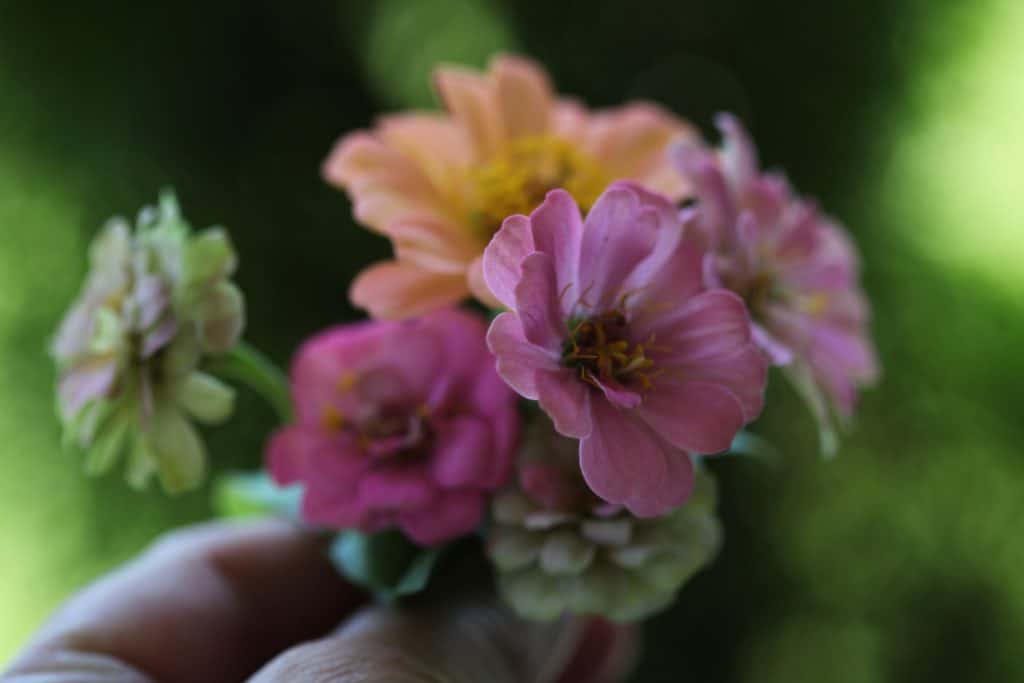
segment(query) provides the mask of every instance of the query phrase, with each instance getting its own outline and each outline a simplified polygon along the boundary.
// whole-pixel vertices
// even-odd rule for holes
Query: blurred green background
[[[601,106],[636,97],[654,98],[705,127],[718,109],[734,110],[750,124],[769,166],[784,166],[796,184],[845,221],[861,245],[885,375],[881,386],[865,396],[857,430],[834,462],[817,458],[813,425],[795,397],[776,380],[760,430],[784,448],[785,458],[771,466],[738,459],[719,463],[728,543],[716,565],[687,586],[675,608],[648,624],[647,652],[635,680],[764,683],[825,680],[842,683],[1024,680],[1024,388],[1024,5],[1019,0],[701,1],[367,0],[360,2],[71,3],[0,2],[0,587],[0,662],[5,661],[67,593],[140,549],[162,530],[209,516],[207,491],[175,500],[127,491],[119,476],[87,481],[74,455],[60,451],[46,340],[84,275],[86,243],[109,214],[132,212],[172,184],[195,225],[228,225],[243,259],[238,279],[249,298],[248,339],[284,363],[299,340],[322,326],[356,316],[345,300],[346,284],[362,264],[387,254],[387,243],[353,226],[344,196],[321,183],[317,167],[335,138],[385,110],[433,105],[426,74],[438,59],[480,65],[497,49],[521,51],[546,63],[561,90]],[[256,398],[246,395],[232,424],[209,434],[218,469],[255,466],[272,416]]]

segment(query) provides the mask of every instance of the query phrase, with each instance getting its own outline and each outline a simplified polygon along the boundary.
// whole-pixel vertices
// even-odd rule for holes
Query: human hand
[[[313,537],[280,520],[239,524],[212,523],[172,533],[134,561],[86,588],[58,611],[0,677],[3,683],[225,683],[233,681],[309,683],[324,681],[343,683],[604,683],[619,679],[631,650],[631,633],[598,620],[568,619],[552,624],[534,624],[517,619],[496,601],[458,594],[406,609],[369,605],[361,594],[337,575]]]

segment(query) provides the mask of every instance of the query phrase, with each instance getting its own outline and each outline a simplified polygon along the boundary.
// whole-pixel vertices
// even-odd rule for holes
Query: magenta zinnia
[[[275,434],[268,451],[268,467],[278,484],[303,484],[302,515],[308,522],[331,529],[359,529],[370,532],[396,526],[421,545],[434,545],[472,531],[482,518],[486,495],[503,485],[509,475],[518,427],[515,395],[500,381],[484,342],[485,324],[467,313],[445,310],[415,321],[368,323],[337,327],[315,336],[300,349],[291,374],[296,422]]]
[[[835,450],[833,415],[843,422],[853,415],[860,386],[874,382],[879,370],[868,329],[869,307],[859,284],[859,259],[855,248],[845,231],[808,201],[796,196],[782,176],[760,173],[755,146],[742,126],[732,117],[724,114],[717,119],[725,140],[720,152],[682,142],[672,150],[677,167],[694,188],[699,210],[695,227],[710,250],[706,272],[709,285],[726,287],[744,298],[754,319],[754,337],[775,363],[786,367],[786,373],[810,404],[822,428],[823,449],[828,453]]]
[[[484,274],[491,291],[510,310],[494,320],[487,338],[503,378],[524,397],[538,400],[561,434],[579,439],[582,471],[589,486],[605,501],[624,505],[639,516],[658,516],[684,502],[693,486],[693,467],[688,453],[713,453],[727,449],[738,430],[761,411],[767,362],[751,340],[750,323],[743,301],[729,290],[704,290],[701,269],[702,251],[687,238],[675,208],[667,199],[629,183],[615,183],[597,201],[583,222],[579,207],[568,193],[556,189],[530,216],[510,216],[484,253]]]

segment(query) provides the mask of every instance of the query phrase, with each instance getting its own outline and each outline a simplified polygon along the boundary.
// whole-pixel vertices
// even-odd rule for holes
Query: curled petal
[[[507,312],[499,315],[492,323],[487,336],[488,346],[497,358],[497,369],[502,378],[517,392],[525,398],[534,399],[538,397],[536,374],[539,370],[556,370],[558,357],[556,352],[535,345],[526,339],[521,322],[515,313]]]

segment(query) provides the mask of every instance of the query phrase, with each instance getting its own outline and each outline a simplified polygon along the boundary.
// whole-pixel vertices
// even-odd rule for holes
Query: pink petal
[[[446,275],[420,269],[410,264],[388,261],[372,265],[357,276],[351,285],[349,296],[354,305],[367,310],[373,318],[393,319],[420,315],[457,303],[467,295],[467,285],[464,275]]]
[[[575,438],[584,438],[591,433],[590,398],[590,388],[568,368],[561,368],[557,370],[540,370],[535,375],[539,404],[551,418],[557,431],[562,435]]]
[[[383,340],[373,355],[361,360],[366,368],[361,374],[357,387],[360,398],[375,404],[407,403],[426,400],[439,378],[438,368],[443,366],[447,339],[443,332],[431,328],[428,324],[431,317],[403,321]],[[478,342],[482,342],[483,331],[482,327],[476,330]]]
[[[434,481],[444,488],[449,489],[464,487],[475,488],[484,488],[484,483],[488,477],[493,457],[491,429],[486,422],[471,416],[460,416],[435,424],[437,434],[430,465]]]
[[[82,363],[74,367],[60,379],[59,388],[59,396],[63,415],[67,418],[73,417],[90,401],[104,397],[109,393],[117,377],[118,365],[116,361],[111,359],[99,359]]]
[[[337,497],[346,497],[355,487],[360,477],[369,465],[354,443],[345,438],[302,426],[289,426],[275,432],[266,449],[266,467],[277,484],[285,485],[317,479],[329,482],[329,488],[334,490]]]
[[[488,490],[494,490],[504,485],[511,475],[514,451],[519,439],[520,421],[517,397],[515,393],[498,374],[494,368],[494,364],[491,360],[489,365],[477,373],[477,378],[469,398],[475,415],[481,416],[488,421],[492,434],[492,448],[488,459],[489,467],[487,475],[479,482],[479,486]]]
[[[632,337],[641,344],[650,337],[651,332],[659,328],[666,312],[681,306],[704,289],[704,253],[692,239],[679,242],[663,261],[649,270],[647,264],[641,265],[633,275],[642,275],[627,287],[627,291],[635,291],[630,301],[630,307],[634,312],[630,322]]]
[[[523,276],[515,288],[516,308],[525,338],[535,345],[550,349],[560,348],[566,334],[559,301],[553,261],[550,255],[540,252],[533,252],[521,264]]]
[[[165,311],[169,303],[169,297],[161,277],[156,275],[150,275],[141,277],[136,286],[135,297],[139,307],[140,317],[138,322],[140,328],[145,329],[155,324]]]
[[[416,466],[399,466],[382,466],[366,472],[361,479],[358,486],[358,498],[363,505],[376,511],[419,511],[432,504],[438,497],[438,491],[430,480],[428,472],[423,468]]]
[[[395,323],[362,323],[335,327],[312,337],[301,346],[292,367],[290,381],[298,422],[319,427],[327,405],[336,405],[338,400],[344,398],[338,387],[348,378],[355,376],[356,368],[353,364],[374,354],[383,340],[395,329]]]
[[[751,324],[752,339],[758,347],[762,349],[768,356],[772,364],[777,366],[788,365],[793,359],[794,355],[791,349],[775,337],[759,324],[753,323]]]
[[[481,493],[473,491],[450,491],[441,496],[426,511],[403,513],[398,516],[398,524],[413,541],[424,546],[433,546],[473,532],[482,520],[484,509],[484,497]]]
[[[167,345],[174,337],[178,330],[177,319],[170,317],[154,330],[150,331],[143,336],[143,345],[140,353],[142,358],[150,358],[156,353]]]
[[[515,288],[522,276],[521,265],[526,256],[535,251],[534,242],[531,230],[531,219],[521,215],[515,215],[507,218],[484,251],[483,258],[483,275],[490,292],[507,308],[515,308]]]
[[[596,383],[608,401],[616,407],[629,409],[637,407],[641,403],[642,399],[640,394],[625,388],[621,384],[614,380],[603,380],[598,377],[590,378]]]
[[[677,448],[702,454],[719,452],[727,450],[736,434],[745,422],[743,406],[735,395],[722,385],[704,381],[684,381],[678,384],[663,383],[645,395],[643,404],[637,411],[637,415],[662,437]]]
[[[623,284],[637,265],[652,252],[658,237],[658,213],[640,204],[638,195],[628,187],[619,186],[607,190],[597,201],[587,216],[582,240],[579,273],[580,297],[585,305],[595,311],[602,311],[617,303]]]
[[[533,242],[536,250],[550,254],[555,266],[557,288],[564,312],[569,312],[579,297],[579,259],[583,230],[583,220],[578,205],[569,193],[560,189],[549,192],[545,199],[530,216]]]
[[[368,532],[374,530],[373,513],[353,497],[349,498],[332,495],[319,484],[315,484],[304,489],[300,513],[303,520],[310,524],[331,529],[345,529],[356,528]]]
[[[497,371],[504,381],[523,397],[534,400],[539,396],[534,375],[540,369],[558,369],[558,353],[534,345],[525,338],[521,322],[517,315],[510,312],[500,314],[492,323],[487,335],[487,344],[491,351],[497,358]]]
[[[671,356],[656,359],[674,366],[697,366],[706,359],[728,354],[750,342],[751,334],[749,315],[743,300],[730,291],[719,289],[702,292],[693,297],[682,307],[658,318],[655,327],[658,344],[671,347]]]
[[[694,194],[699,198],[699,214],[693,226],[694,231],[705,247],[715,249],[721,246],[731,246],[734,241],[733,229],[738,210],[714,153],[698,142],[686,141],[672,145],[670,155],[678,171],[692,185]]]
[[[592,401],[593,431],[589,437],[581,442],[580,461],[584,477],[592,490],[606,502],[625,505],[633,514],[642,517],[653,517],[662,515],[682,504],[693,490],[693,466],[687,454],[674,448],[656,434],[630,411],[620,411],[604,401]]]
[[[757,151],[751,138],[737,118],[727,113],[720,113],[715,118],[715,123],[723,135],[722,165],[730,186],[731,191],[738,194],[744,194],[759,171]]]

